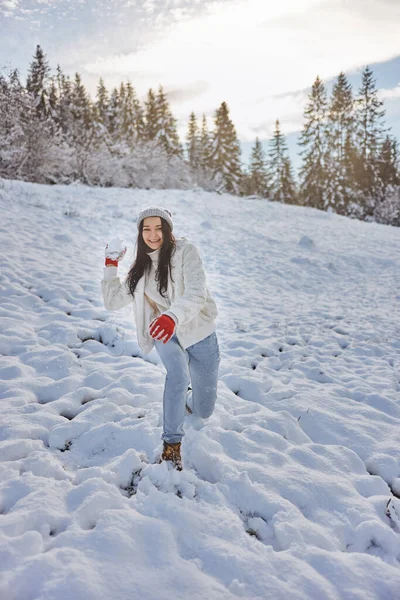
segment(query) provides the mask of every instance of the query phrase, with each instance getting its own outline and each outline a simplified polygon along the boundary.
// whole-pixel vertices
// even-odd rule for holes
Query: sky
[[[227,102],[246,158],[256,136],[267,141],[278,118],[294,155],[297,137],[302,125],[302,116],[311,85],[318,74],[330,89],[340,70],[347,74],[356,92],[360,83],[360,73],[367,64],[372,67],[387,111],[387,123],[400,139],[400,39],[398,33],[400,25],[400,2],[393,0],[282,0],[278,3],[273,0],[0,0],[0,54],[3,66],[18,67],[24,77],[37,43],[41,45],[54,70],[58,63],[67,74],[80,73],[89,92],[94,97],[99,78],[103,77],[108,88],[130,79],[142,99],[149,88],[163,85],[178,121],[181,138],[185,135],[188,116],[192,110],[200,117],[204,113],[211,118],[222,100]]]

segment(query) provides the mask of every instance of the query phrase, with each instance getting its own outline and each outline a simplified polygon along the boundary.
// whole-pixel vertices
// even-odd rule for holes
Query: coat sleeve
[[[112,266],[104,268],[104,274],[103,279],[101,282],[102,291],[103,295],[104,305],[107,310],[118,310],[126,306],[131,302],[133,302],[133,297],[130,293],[128,288],[126,282],[121,283],[120,279],[117,275],[117,267],[110,267]]]
[[[184,294],[175,300],[166,312],[175,316],[179,325],[185,324],[197,316],[206,302],[207,294],[206,278],[201,259],[196,247],[192,244],[188,244],[183,253],[183,261],[182,265],[183,271]]]

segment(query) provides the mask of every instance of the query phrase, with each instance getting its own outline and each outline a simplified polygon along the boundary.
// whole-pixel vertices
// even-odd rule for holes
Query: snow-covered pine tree
[[[348,214],[348,205],[356,201],[356,194],[354,176],[354,167],[352,163],[354,155],[354,136],[355,124],[353,108],[353,98],[351,85],[342,71],[334,84],[328,113],[326,135],[326,153],[325,157],[326,173],[326,183],[324,196],[326,209],[330,207],[339,214]]]
[[[100,153],[99,157],[102,161],[104,170],[106,170],[104,164],[110,157],[112,143],[109,132],[110,122],[110,100],[108,91],[102,78],[100,78],[97,87],[95,101],[92,106],[92,125],[93,129],[92,152],[94,149],[96,153]],[[91,180],[100,184],[97,179],[92,177]]]
[[[378,159],[379,178],[381,183],[382,199],[385,197],[387,192],[390,187],[394,187],[400,185],[399,152],[397,140],[391,136],[387,135],[381,147]]]
[[[125,138],[128,142],[129,147],[133,147],[136,142],[145,138],[145,131],[144,114],[143,109],[137,97],[136,92],[130,81],[128,81],[126,85],[126,92],[123,116],[123,133]]]
[[[77,172],[76,173],[77,179],[87,183],[91,183],[86,168],[91,152],[96,140],[96,129],[94,126],[94,113],[91,101],[78,73],[76,73],[72,89],[72,101],[70,109],[71,118],[69,131],[71,136],[71,142],[75,151]]]
[[[91,107],[91,124],[87,132],[89,144],[84,157],[84,179],[92,185],[107,187],[115,186],[124,187],[129,186],[129,178],[124,171],[123,161],[126,151],[122,137],[121,127],[122,113],[122,105],[125,95],[125,89],[123,85],[121,89],[114,88],[110,96],[102,78],[98,84],[95,103]]]
[[[92,125],[94,130],[93,145],[97,148],[104,146],[109,149],[111,145],[111,141],[109,133],[110,107],[110,100],[109,93],[102,78],[100,78],[97,86],[95,100],[92,104]]]
[[[96,111],[96,120],[99,124],[104,132],[108,130],[109,122],[109,106],[110,100],[108,91],[102,78],[100,78],[97,88],[96,95],[96,100],[94,104],[94,107]]]
[[[130,128],[130,123],[129,114],[127,108],[127,92],[126,85],[122,81],[119,88],[119,152],[125,155],[129,150],[131,146],[132,141],[130,138],[129,133],[132,134],[132,128]]]
[[[376,205],[374,213],[374,220],[379,223],[400,227],[400,185],[395,186],[391,186],[387,188],[385,197]]]
[[[59,65],[58,64],[56,77],[57,81],[57,89],[58,101],[56,115],[56,122],[66,136],[71,138],[72,118],[73,92],[73,84],[68,76],[63,73]]]
[[[66,150],[59,120],[59,99],[54,79],[50,77],[50,69],[47,57],[41,47],[37,44],[35,54],[28,70],[26,88],[26,96],[23,100],[24,106],[24,111],[20,116],[25,134],[25,146],[27,154],[21,176],[31,181],[41,182],[58,180],[61,175],[62,166],[61,162]]]
[[[383,107],[383,103],[379,98],[372,70],[367,65],[362,74],[362,81],[358,96],[355,101],[356,113],[356,143],[359,156],[355,171],[356,178],[358,187],[362,193],[363,203],[363,215],[368,218],[372,216],[382,194],[379,172],[379,159],[381,147],[384,140],[385,127],[384,122],[385,111]]]
[[[156,101],[156,97],[153,90],[150,88],[147,95],[147,99],[145,102],[145,141],[151,141],[155,139],[157,135],[158,131],[158,114]]]
[[[302,204],[322,209],[326,206],[325,200],[326,176],[325,160],[326,150],[326,128],[327,106],[327,96],[325,87],[318,75],[309,96],[309,100],[304,113],[305,123],[303,130],[301,134],[299,144],[302,149],[299,154],[302,158],[302,165],[300,171],[300,200]]]
[[[122,107],[124,100],[125,90],[123,86],[122,91],[123,95],[122,99],[119,90],[115,87],[110,94],[109,109],[108,131],[111,141],[112,151],[118,153],[118,147],[122,140]]]
[[[291,161],[288,155],[284,160],[281,185],[283,202],[289,204],[298,204],[298,197],[293,169]]]
[[[287,149],[283,135],[280,130],[280,125],[279,120],[276,120],[274,132],[272,137],[269,141],[268,147],[269,146],[267,159],[266,163],[267,167],[268,181],[268,196],[270,200],[275,201],[283,202],[282,186],[281,185],[284,167],[284,162],[287,155]]]
[[[177,121],[173,116],[165,93],[162,86],[160,86],[156,98],[157,124],[157,132],[156,137],[163,146],[169,156],[183,156],[183,150],[179,140],[177,129]]]
[[[50,108],[49,103],[49,79],[50,69],[47,58],[39,44],[37,47],[28,71],[26,87],[27,92],[33,96],[35,108],[39,117],[46,117],[49,113]]]
[[[51,75],[49,87],[49,112],[46,125],[51,139],[45,153],[44,160],[45,164],[41,169],[42,176],[46,182],[57,183],[68,183],[72,181],[72,176],[74,169],[74,153],[69,143],[69,139],[67,133],[63,130],[60,117],[61,103],[57,78]]]
[[[201,131],[199,128],[195,114],[192,112],[189,119],[186,141],[189,171],[192,179],[192,185],[198,186],[208,191],[215,190],[215,185],[213,179],[213,173],[210,167],[210,139],[205,115],[203,115]]]
[[[12,71],[8,77],[0,76],[0,176],[42,183],[59,181],[63,162],[66,158],[55,124],[49,116],[38,115],[36,99],[32,93],[28,93],[20,82],[18,71]]]
[[[211,191],[215,190],[215,182],[213,178],[212,159],[211,161],[212,147],[211,135],[208,129],[207,118],[203,113],[199,138],[199,146],[198,167],[196,173],[196,184],[207,191]]]
[[[200,135],[198,126],[196,116],[194,112],[192,112],[189,117],[188,128],[186,139],[186,144],[188,160],[191,170],[194,174],[200,166],[200,154],[201,150],[200,139]]]
[[[252,150],[249,162],[249,170],[246,179],[247,195],[254,194],[264,198],[268,197],[268,175],[265,154],[261,142],[257,136]]]
[[[50,80],[49,91],[49,115],[56,123],[57,119],[57,115],[59,99],[56,80],[52,76]]]
[[[58,93],[58,97],[60,100],[62,96],[64,91],[64,84],[66,77],[63,72],[60,66],[61,65],[57,65],[56,74],[57,89]]]
[[[91,129],[92,137],[85,161],[85,174],[87,179],[92,185],[105,186],[117,185],[114,176],[116,169],[116,160],[112,153],[113,145],[111,136],[109,132],[110,124],[110,95],[102,78],[100,78],[97,86],[95,100],[91,105]]]
[[[206,115],[204,113],[202,117],[202,122],[200,134],[200,165],[204,172],[209,171],[211,172],[212,166],[212,137],[210,132],[208,128],[207,119]]]
[[[16,178],[28,181],[42,183],[43,181],[40,175],[40,170],[43,165],[43,156],[45,155],[46,147],[50,142],[51,137],[49,134],[46,116],[42,114],[40,117],[37,108],[37,97],[32,93],[27,93],[25,89],[21,89],[21,93],[17,95],[18,109],[18,121],[22,130],[21,142],[22,158],[16,170]],[[43,122],[43,127],[40,126]]]
[[[400,217],[400,181],[399,154],[397,140],[387,135],[381,147],[378,159],[378,164],[380,184],[380,195],[376,203],[374,210],[374,217],[378,222],[395,225],[400,225],[399,221]]]
[[[90,98],[81,80],[80,74],[76,73],[75,76],[72,93],[72,112],[74,119],[87,129],[90,128],[92,121],[92,106]]]
[[[115,87],[111,94],[109,105],[109,121],[108,132],[110,140],[110,150],[113,156],[120,157],[126,156],[134,144],[135,132],[132,124],[130,120],[130,111],[127,102],[127,88],[122,81],[118,89]]]
[[[279,119],[275,123],[275,128],[273,136],[269,142],[269,149],[266,163],[267,167],[268,181],[268,188],[267,193],[270,200],[293,204],[296,202],[295,185],[285,137],[281,132]]]
[[[58,64],[56,75],[49,77],[48,100],[48,117],[38,116],[40,123],[39,128],[43,134],[47,130],[46,140],[43,145],[47,147],[43,152],[43,158],[44,164],[38,168],[37,175],[43,181],[55,183],[68,183],[73,180],[73,174],[75,170],[74,152],[71,143],[71,137],[69,133],[71,122],[72,84],[68,77],[64,75]]]
[[[13,70],[7,75],[0,74],[0,177],[11,179],[18,178],[18,173],[25,159],[24,140],[24,132],[20,118],[23,102],[24,89],[19,80],[19,74],[17,70]]]
[[[241,172],[240,151],[240,147],[235,128],[232,121],[229,116],[229,109],[226,102],[222,102],[220,106],[215,113],[213,137],[210,156],[213,172],[213,178],[216,182],[218,191],[224,191],[231,193],[238,194],[240,190]]]

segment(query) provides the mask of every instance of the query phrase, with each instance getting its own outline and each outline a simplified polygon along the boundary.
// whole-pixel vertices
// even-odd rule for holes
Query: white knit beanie
[[[170,226],[173,231],[173,225],[172,216],[171,212],[167,209],[162,207],[152,206],[141,211],[138,216],[137,221],[137,227],[140,231],[140,224],[144,218],[156,216],[163,218]]]

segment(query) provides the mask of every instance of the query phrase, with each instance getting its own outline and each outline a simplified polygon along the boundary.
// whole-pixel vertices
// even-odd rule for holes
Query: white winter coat
[[[171,258],[171,267],[172,281],[169,277],[167,294],[170,306],[167,312],[173,314],[176,318],[177,324],[175,333],[181,345],[186,348],[206,338],[215,330],[215,319],[217,315],[217,307],[208,290],[202,262],[196,247],[185,238],[176,240],[176,249]],[[126,282],[121,282],[117,274],[117,267],[105,267],[104,272],[104,277],[101,283],[105,308],[109,310],[118,310],[132,302],[137,331],[138,342],[144,353],[149,353],[155,344],[148,331],[150,323],[156,316],[152,307],[145,296],[145,276],[141,277],[137,285],[133,299],[128,289]]]

